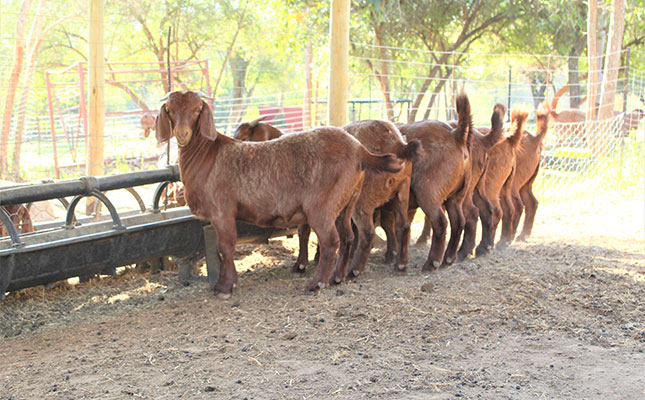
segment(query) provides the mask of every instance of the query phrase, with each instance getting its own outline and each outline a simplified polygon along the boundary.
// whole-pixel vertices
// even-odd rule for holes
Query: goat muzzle
[[[192,131],[189,127],[181,126],[176,126],[173,133],[177,140],[179,147],[183,147],[187,145],[190,141],[192,135]]]

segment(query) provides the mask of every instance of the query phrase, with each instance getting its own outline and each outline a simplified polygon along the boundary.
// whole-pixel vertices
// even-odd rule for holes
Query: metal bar
[[[93,196],[100,200],[101,202],[105,204],[108,209],[113,222],[113,228],[118,230],[125,229],[116,210],[114,206],[109,200],[103,193],[93,189],[89,195],[79,195],[74,198],[67,209],[65,229],[70,229],[74,228],[74,221],[75,209],[81,199],[87,196]]]
[[[70,196],[85,195],[91,194],[93,190],[105,191],[143,185],[163,181],[175,181],[179,180],[179,171],[178,166],[172,165],[162,169],[143,171],[117,175],[94,178],[86,177],[75,180],[62,181],[37,185],[30,185],[4,189],[0,189],[0,205],[20,204]]]

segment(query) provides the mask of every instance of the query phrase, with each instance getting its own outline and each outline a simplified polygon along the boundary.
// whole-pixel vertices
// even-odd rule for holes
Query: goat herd
[[[312,293],[328,285],[356,277],[364,271],[374,237],[375,221],[379,221],[387,235],[386,259],[394,262],[395,272],[404,272],[407,266],[411,219],[419,206],[427,216],[422,241],[432,228],[432,243],[423,271],[431,271],[467,257],[473,253],[478,217],[482,222],[482,239],[476,250],[477,257],[493,249],[496,229],[501,220],[503,232],[498,246],[506,245],[514,239],[522,211],[526,214],[520,240],[530,235],[538,203],[531,189],[538,172],[543,139],[550,123],[549,107],[544,104],[537,109],[537,131],[534,135],[523,130],[529,111],[521,106],[512,109],[512,124],[508,134],[504,133],[503,118],[507,110],[500,104],[494,105],[490,127],[474,128],[468,96],[462,92],[456,99],[458,122],[428,120],[397,126],[387,121],[370,120],[351,123],[342,128],[320,127],[296,134],[282,135],[279,130],[258,120],[239,126],[233,139],[216,132],[211,108],[197,93],[189,91],[168,94],[156,120],[156,140],[163,142],[175,136],[179,146],[179,163],[186,201],[194,215],[211,222],[217,235],[217,248],[221,263],[220,274],[214,290],[218,297],[229,298],[237,281],[234,259],[237,219],[263,227],[299,227],[300,252],[292,272],[302,274],[308,261],[308,239],[311,228],[316,232],[319,245],[318,268],[305,288]],[[451,233],[446,247],[448,219]]]

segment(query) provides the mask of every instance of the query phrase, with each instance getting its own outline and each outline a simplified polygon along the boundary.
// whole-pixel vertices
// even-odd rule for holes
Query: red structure
[[[111,87],[121,91],[138,105],[137,109],[130,111],[109,111],[109,105],[106,98],[106,119],[116,116],[135,115],[141,116],[151,112],[145,105],[146,94],[161,99],[170,72],[170,90],[189,88],[194,90],[198,87],[210,97],[211,92],[207,60],[197,60],[193,61],[171,61],[169,67],[167,63],[158,61],[146,62],[106,62],[106,88]],[[68,145],[73,164],[77,165],[77,147],[82,136],[87,147],[88,123],[86,99],[87,62],[78,62],[62,70],[45,72],[47,90],[49,118],[56,178],[60,178],[60,169],[58,153],[56,119],[59,123],[58,129],[62,130]],[[73,95],[65,97],[65,92]]]

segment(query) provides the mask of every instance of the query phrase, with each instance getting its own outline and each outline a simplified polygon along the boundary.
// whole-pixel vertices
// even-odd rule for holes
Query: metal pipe
[[[177,165],[171,165],[166,168],[146,171],[141,171],[117,175],[101,177],[84,177],[79,179],[62,181],[36,185],[30,185],[4,189],[0,189],[0,205],[20,204],[70,196],[87,195],[91,194],[94,190],[105,191],[154,183],[164,181],[175,181],[179,180],[179,170]]]

